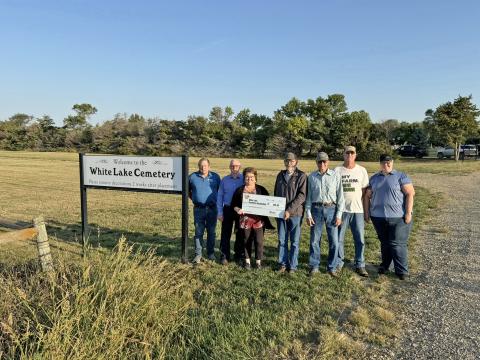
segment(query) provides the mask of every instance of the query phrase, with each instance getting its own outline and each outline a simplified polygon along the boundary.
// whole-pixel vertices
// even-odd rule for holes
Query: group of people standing
[[[382,261],[378,269],[379,274],[387,273],[393,261],[395,274],[401,279],[405,279],[408,274],[407,241],[412,225],[412,217],[414,190],[411,180],[406,174],[393,169],[393,158],[387,154],[380,155],[380,170],[369,179],[366,169],[356,163],[356,150],[354,146],[346,146],[343,153],[344,163],[333,170],[329,168],[329,155],[320,151],[315,158],[318,170],[307,175],[298,168],[298,160],[295,154],[287,153],[284,159],[285,169],[280,171],[276,178],[273,195],[287,199],[283,218],[276,218],[278,238],[278,272],[296,272],[298,263],[302,221],[304,217],[310,229],[309,273],[312,277],[319,273],[322,232],[325,223],[328,244],[327,273],[336,278],[344,265],[344,241],[346,232],[349,227],[353,236],[355,251],[354,265],[356,273],[364,277],[369,277],[365,267],[364,251],[365,245],[364,224],[371,220],[381,243]],[[194,263],[201,263],[204,244],[203,235],[207,231],[206,251],[208,260],[216,260],[214,253],[217,219],[221,221],[220,262],[225,265],[231,260],[230,241],[233,228],[235,233],[234,260],[241,262],[245,269],[262,268],[265,229],[275,229],[268,217],[245,213],[242,208],[243,193],[269,195],[267,189],[257,183],[257,168],[247,167],[241,171],[241,164],[237,159],[230,160],[230,174],[221,179],[218,174],[210,170],[210,162],[206,157],[198,161],[198,171],[189,175],[189,193],[194,205],[195,245]],[[255,265],[251,261],[253,248],[255,252]]]

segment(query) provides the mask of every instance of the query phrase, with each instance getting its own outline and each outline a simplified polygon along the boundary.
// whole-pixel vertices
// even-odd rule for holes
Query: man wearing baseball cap
[[[341,224],[342,214],[344,210],[344,198],[342,185],[340,176],[334,171],[328,168],[329,164],[329,156],[324,152],[318,152],[316,159],[318,170],[308,175],[307,196],[305,207],[306,211],[307,223],[311,228],[310,235],[310,276],[313,276],[319,272],[320,260],[320,249],[323,225],[325,222],[329,247],[327,263],[327,273],[333,277],[337,277],[338,257],[338,228]]]
[[[280,171],[277,176],[274,189],[274,196],[282,197],[286,197],[286,207],[283,219],[277,218],[278,232],[278,254],[279,272],[283,273],[287,270],[291,273],[295,272],[297,268],[301,230],[301,224],[303,215],[306,196],[307,178],[306,174],[297,168],[298,160],[294,153],[289,152],[285,156],[284,160],[285,170]],[[290,240],[290,250],[289,247],[289,238]]]
[[[364,248],[364,213],[362,200],[369,182],[368,174],[365,168],[356,163],[356,148],[353,146],[346,146],[343,154],[344,160],[344,164],[334,169],[339,174],[341,178],[345,202],[345,210],[342,216],[342,223],[339,228],[338,249],[338,258],[337,271],[343,267],[344,261],[344,240],[346,231],[349,227],[353,236],[355,251],[354,263],[356,273],[364,277],[368,277],[368,273],[365,269]]]

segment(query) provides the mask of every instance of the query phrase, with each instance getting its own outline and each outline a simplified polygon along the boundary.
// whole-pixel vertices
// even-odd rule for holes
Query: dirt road
[[[414,184],[442,193],[443,199],[432,220],[423,226],[417,235],[418,241],[416,248],[419,266],[406,285],[407,295],[402,306],[405,313],[405,329],[392,358],[399,359],[480,359],[480,353],[480,177],[479,172],[464,176],[448,176],[421,174],[413,177]]]

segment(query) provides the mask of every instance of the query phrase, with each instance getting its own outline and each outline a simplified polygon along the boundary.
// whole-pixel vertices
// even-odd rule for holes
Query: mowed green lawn
[[[36,264],[34,246],[29,243],[0,244],[0,319],[3,333],[0,337],[0,357],[81,358],[213,358],[217,359],[296,358],[358,357],[373,346],[390,346],[401,325],[397,320],[395,304],[388,300],[399,282],[392,277],[377,277],[375,267],[379,261],[379,246],[371,224],[366,228],[366,258],[372,277],[362,280],[347,266],[338,279],[332,279],[324,272],[314,280],[307,277],[309,230],[304,224],[301,242],[299,271],[293,275],[275,274],[277,240],[274,232],[266,234],[265,270],[247,272],[232,263],[226,267],[214,262],[206,262],[196,267],[180,263],[181,196],[114,191],[88,190],[89,242],[91,247],[85,260],[81,258],[78,154],[68,153],[0,152],[0,217],[28,221],[39,214],[45,217],[58,272],[54,278],[44,279]],[[479,162],[422,161],[398,161],[395,167],[408,173],[427,172],[445,175],[479,170]],[[284,166],[281,160],[241,159],[243,167],[254,166],[259,170],[258,182],[272,192],[276,174]],[[418,225],[436,205],[436,197],[417,187],[415,208]],[[212,169],[222,176],[227,173],[229,159],[211,159]],[[314,160],[301,160],[298,167],[309,173],[315,169]],[[349,233],[346,243],[346,259],[352,260],[353,246]],[[154,248],[149,255],[132,255],[136,250]],[[378,163],[365,163],[370,175],[377,170]],[[322,269],[326,258],[326,241],[322,241]],[[190,169],[194,172],[198,158],[190,158]],[[123,236],[135,249],[131,249],[119,239]],[[193,217],[190,210],[190,234],[193,235]],[[340,163],[332,161],[331,168]]]

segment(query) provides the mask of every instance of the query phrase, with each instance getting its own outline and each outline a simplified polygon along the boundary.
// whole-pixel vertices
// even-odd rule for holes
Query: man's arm
[[[343,187],[341,179],[341,175],[339,173],[335,172],[336,182],[337,182],[336,191],[336,218],[335,225],[337,226],[341,225],[341,221],[343,213],[345,209],[345,202],[344,198]]]
[[[193,186],[191,177],[189,177],[189,185],[188,189],[189,191],[188,196],[192,201],[192,188]]]
[[[221,221],[223,221],[223,214],[224,194],[224,187],[225,177],[220,183],[219,189],[217,195],[217,218]]]
[[[307,225],[310,226],[314,225],[315,223],[312,217],[311,211],[312,199],[312,191],[313,181],[311,177],[309,177],[311,176],[307,177],[307,190],[305,206],[306,218]]]
[[[411,222],[412,218],[413,207],[414,201],[415,191],[413,186],[410,182],[410,184],[406,184],[401,187],[402,192],[405,194],[405,223],[409,224]]]
[[[365,190],[362,201],[363,201],[364,220],[367,222],[371,221],[370,220],[370,200],[372,195],[372,191],[370,187],[366,187]]]

